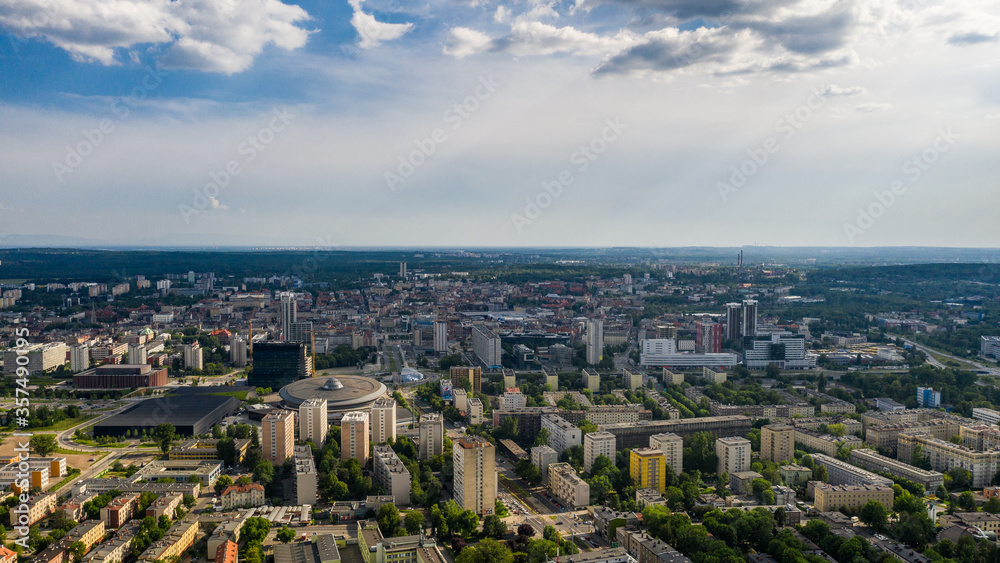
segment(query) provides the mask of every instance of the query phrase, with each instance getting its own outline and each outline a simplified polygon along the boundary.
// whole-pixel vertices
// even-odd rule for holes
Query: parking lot
[[[498,497],[511,515],[526,515],[531,514],[527,507],[513,495],[505,491],[498,491]]]

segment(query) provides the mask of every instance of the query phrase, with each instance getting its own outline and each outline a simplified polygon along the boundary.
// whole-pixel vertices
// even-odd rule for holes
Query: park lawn
[[[29,429],[34,432],[55,431],[62,431],[66,430],[97,417],[99,415],[93,414],[83,414],[81,416],[64,420],[53,425],[45,427],[40,427]]]
[[[965,370],[972,371],[980,369],[964,361],[953,359],[932,351],[930,355],[946,366],[954,367]]]
[[[250,391],[248,390],[244,390],[242,391],[230,391],[214,393],[210,393],[213,395],[224,396],[230,396],[238,398],[242,401],[246,401],[248,395]]]
[[[81,470],[76,468],[72,468],[68,470],[68,475],[59,482],[54,486],[49,489],[50,492],[56,492],[63,486],[80,474]]]

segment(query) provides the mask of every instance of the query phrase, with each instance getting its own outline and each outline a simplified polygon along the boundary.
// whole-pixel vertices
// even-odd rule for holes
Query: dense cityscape
[[[330,271],[278,252],[208,254],[219,271],[171,270],[180,256],[137,257],[113,270],[72,266],[76,251],[4,250],[0,327],[3,367],[2,408],[3,563],[246,561],[250,563],[543,563],[553,560],[586,563],[945,561],[997,561],[1000,519],[1000,270],[989,264],[816,265],[746,257],[707,261],[638,257],[539,256],[521,252],[411,251],[311,254]],[[290,261],[271,270],[252,266],[273,259]],[[114,261],[122,256],[84,251]]]

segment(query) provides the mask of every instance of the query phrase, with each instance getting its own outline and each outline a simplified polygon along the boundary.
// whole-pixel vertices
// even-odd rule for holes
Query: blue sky
[[[999,4],[972,0],[945,1],[535,0],[352,0],[297,3],[268,0],[65,0],[8,0],[0,9],[0,234],[75,236],[117,244],[472,245],[865,245],[996,246],[1000,135]]]

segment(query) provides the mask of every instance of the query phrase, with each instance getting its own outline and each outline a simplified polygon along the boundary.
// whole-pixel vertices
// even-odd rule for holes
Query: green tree
[[[40,457],[47,457],[58,448],[58,443],[54,434],[38,434],[31,437],[29,441],[30,448]]]
[[[929,456],[925,455],[921,446],[917,445],[912,452],[911,457],[910,464],[916,467],[927,470],[931,469]]]
[[[982,506],[983,511],[993,514],[1000,514],[1000,498],[993,496],[984,503],[983,508]]]
[[[483,533],[485,536],[497,539],[502,539],[507,534],[508,530],[506,525],[497,515],[487,515],[483,521]]]
[[[258,483],[266,487],[269,484],[274,480],[275,474],[274,466],[268,461],[264,460],[255,467],[253,473],[253,480]]]
[[[218,477],[214,486],[214,489],[217,494],[221,494],[228,486],[233,484],[233,481],[230,476],[226,475],[222,475]]]
[[[295,536],[295,532],[289,527],[285,526],[277,532],[276,536],[279,541],[286,544],[294,540]]]
[[[69,547],[69,551],[72,556],[73,563],[79,563],[83,558],[86,554],[88,550],[87,545],[82,541],[74,541]]]
[[[866,524],[875,530],[881,532],[887,529],[889,520],[888,519],[889,514],[887,509],[880,503],[872,499],[862,507],[859,514],[859,519]]]
[[[973,493],[969,491],[965,491],[960,494],[957,503],[958,508],[965,512],[973,512],[977,511],[976,501]]]
[[[715,490],[715,494],[721,498],[726,498],[730,493],[728,490],[727,486],[729,479],[727,472],[723,472],[719,477]]]
[[[422,513],[417,510],[412,510],[407,513],[404,519],[404,525],[408,533],[415,536],[421,532],[425,519]]]
[[[237,451],[234,438],[220,438],[216,446],[218,458],[224,462],[225,466],[231,466],[236,463]]]
[[[549,445],[549,437],[550,439],[549,431],[545,428],[541,428],[537,434],[534,442],[533,447]]]
[[[503,502],[498,498],[495,503],[494,512],[499,518],[504,518],[508,516],[509,512]]]
[[[176,440],[176,429],[171,423],[159,423],[154,429],[152,435],[153,439],[158,445],[162,452],[165,454],[170,450],[172,441]]]
[[[392,537],[397,535],[397,530],[401,524],[401,519],[400,514],[395,505],[389,504],[384,504],[378,509],[377,518],[378,525],[384,537]]]

